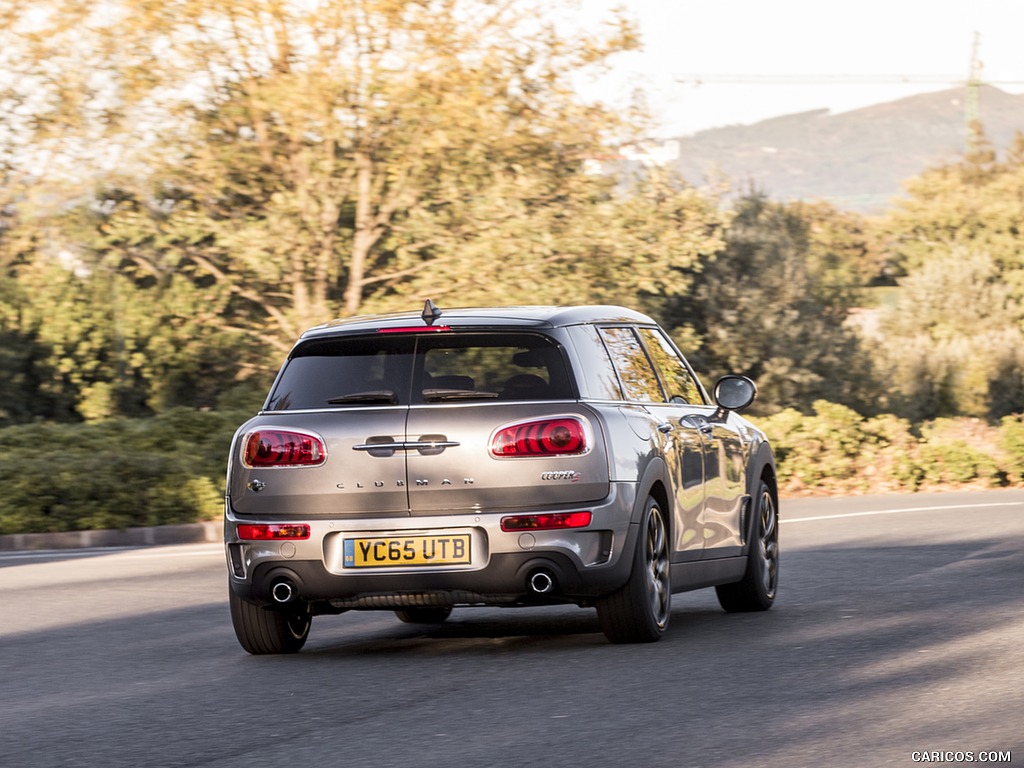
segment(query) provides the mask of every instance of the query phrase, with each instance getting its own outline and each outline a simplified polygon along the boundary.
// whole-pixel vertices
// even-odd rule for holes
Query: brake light
[[[490,450],[493,455],[499,457],[517,457],[567,455],[577,455],[585,453],[589,450],[587,443],[587,431],[582,420],[572,417],[560,417],[551,419],[526,422],[507,426],[497,431],[492,438]]]
[[[452,329],[448,326],[402,326],[404,327],[384,328],[378,329],[378,333],[425,333],[446,332]]]
[[[327,454],[325,442],[314,434],[293,430],[271,429],[261,429],[248,434],[243,445],[242,454],[243,465],[252,468],[262,468],[308,466],[318,466],[325,462]]]
[[[312,528],[307,524],[239,524],[237,528],[237,534],[239,539],[264,541],[269,540],[305,540],[310,538]]]
[[[515,516],[502,518],[500,522],[501,529],[507,532],[566,529],[587,527],[591,523],[592,513],[588,511],[560,513]]]

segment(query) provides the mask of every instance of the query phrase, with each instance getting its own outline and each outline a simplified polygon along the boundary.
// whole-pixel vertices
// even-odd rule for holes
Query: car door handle
[[[715,426],[707,420],[706,417],[699,415],[688,415],[680,418],[680,425],[688,428],[697,430],[706,435],[712,435]]]
[[[442,454],[446,448],[460,446],[459,442],[447,440],[442,436],[437,436],[437,440],[430,436],[422,436],[419,440],[406,442],[402,444],[404,450],[416,450],[422,455],[427,456]]]
[[[445,440],[420,440],[416,441],[370,442],[354,445],[352,450],[369,452],[373,455],[392,455],[396,451],[402,450],[406,451],[416,450],[425,455],[434,455],[442,453],[446,448],[459,446],[460,442]]]
[[[668,434],[672,432],[674,428],[670,422],[662,422],[657,425],[658,431],[664,434]]]

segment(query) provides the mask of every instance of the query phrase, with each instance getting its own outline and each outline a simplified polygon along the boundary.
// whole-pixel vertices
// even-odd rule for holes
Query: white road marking
[[[204,557],[223,553],[224,549],[223,544],[209,544],[196,545],[164,545],[156,547],[99,547],[80,549],[61,549],[22,551],[0,552],[0,561],[9,560],[28,560],[52,558],[56,559],[81,558],[109,555],[119,555],[123,560],[140,559],[150,559],[164,557]]]
[[[847,518],[912,512],[939,511],[963,509],[976,509],[1000,507],[1017,507],[1024,506],[1024,502],[1003,502],[1001,503],[975,504],[945,505],[922,507],[911,507],[879,510],[807,517],[789,518],[780,515],[780,524],[816,521],[840,519]]]

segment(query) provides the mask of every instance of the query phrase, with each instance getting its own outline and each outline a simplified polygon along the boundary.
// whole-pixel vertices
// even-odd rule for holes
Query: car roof
[[[581,305],[577,306],[523,306],[456,308],[434,307],[440,311],[433,324],[454,328],[482,327],[550,328],[593,323],[636,323],[652,325],[656,322],[646,315],[620,306],[602,305]],[[426,306],[425,310],[375,315],[368,315],[336,320],[310,329],[302,335],[303,339],[321,336],[402,328],[417,329],[429,326],[424,317],[427,312]]]

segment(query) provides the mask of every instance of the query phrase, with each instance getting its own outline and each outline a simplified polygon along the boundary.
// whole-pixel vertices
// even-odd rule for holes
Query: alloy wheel
[[[651,606],[651,616],[659,627],[666,627],[670,608],[670,571],[667,534],[665,524],[659,508],[655,506],[651,508],[646,531],[646,555],[645,562],[647,574],[648,590]]]
[[[760,500],[759,509],[760,516],[759,529],[760,533],[759,542],[761,580],[767,597],[774,597],[777,585],[778,575],[778,518],[776,506],[770,492],[763,488]]]

